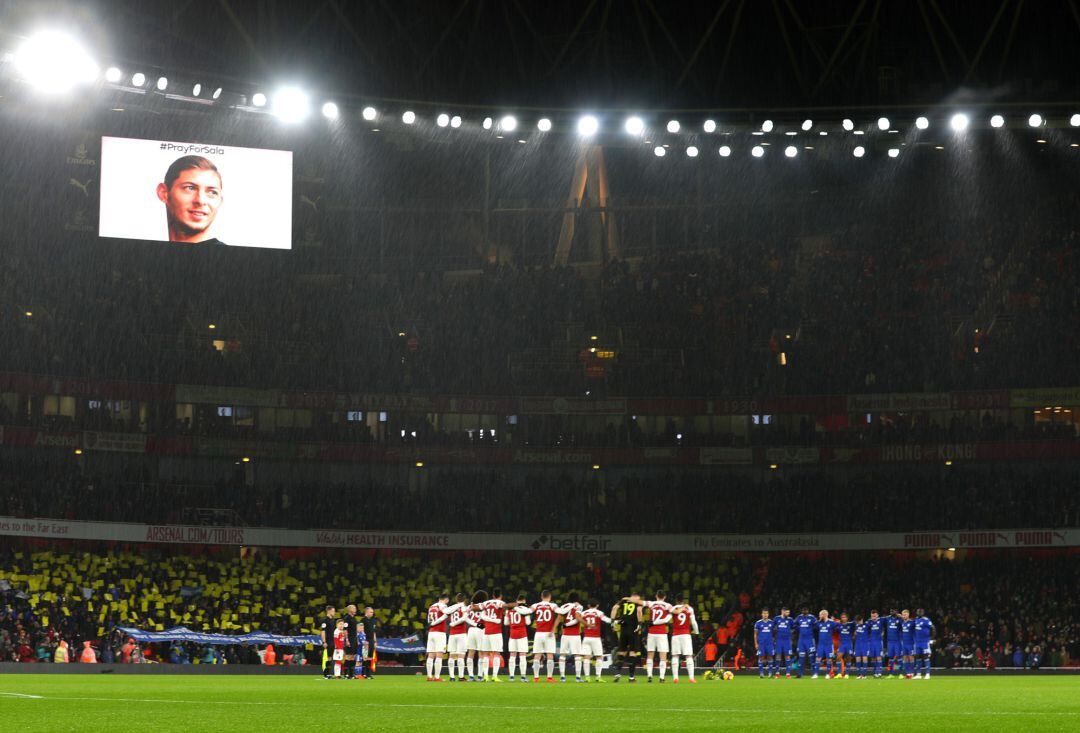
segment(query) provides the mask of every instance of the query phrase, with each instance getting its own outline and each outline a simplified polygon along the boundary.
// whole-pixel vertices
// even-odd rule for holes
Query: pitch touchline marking
[[[685,713],[765,714],[806,715],[810,714],[841,715],[862,715],[881,714],[881,711],[836,710],[793,710],[734,708],[645,708],[584,706],[571,707],[560,706],[562,710],[581,711]],[[309,705],[308,701],[286,702],[264,701],[219,701],[137,698],[83,697],[50,697],[17,693],[0,693],[0,695],[28,699],[83,701],[202,704],[289,706],[287,705]],[[382,708],[490,709],[549,711],[549,706],[531,706],[405,703],[364,703],[324,702],[323,705]],[[943,711],[922,713],[926,715],[967,716],[1078,716],[1080,712],[1066,711]]]

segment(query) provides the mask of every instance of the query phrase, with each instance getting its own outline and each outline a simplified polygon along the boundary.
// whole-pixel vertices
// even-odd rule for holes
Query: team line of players
[[[826,673],[826,669],[835,661],[841,663],[843,676],[848,677],[847,669],[854,659],[857,678],[864,679],[872,673],[875,678],[881,678],[887,663],[893,672],[908,678],[930,678],[931,654],[934,626],[920,607],[913,618],[907,608],[900,612],[893,609],[887,617],[880,617],[875,609],[866,620],[859,614],[851,621],[846,611],[835,619],[824,609],[815,617],[805,607],[799,616],[792,618],[789,609],[783,608],[779,617],[771,618],[768,610],[764,609],[754,627],[755,648],[757,652],[759,675],[780,677],[781,671],[790,678],[789,661],[797,658],[796,676],[802,677],[804,665],[809,664],[815,678]],[[834,649],[834,632],[838,638]],[[838,675],[829,672],[830,678]]]
[[[599,601],[590,600],[584,606],[574,592],[568,595],[565,603],[553,603],[551,591],[541,591],[541,601],[530,605],[523,593],[513,602],[505,602],[497,589],[491,595],[479,590],[470,599],[460,592],[451,606],[449,594],[444,594],[426,611],[428,628],[426,669],[428,681],[442,681],[442,664],[448,655],[450,681],[498,681],[504,647],[503,629],[508,627],[508,680],[528,682],[529,624],[533,625],[533,682],[541,679],[541,664],[546,660],[546,680],[553,683],[557,655],[561,682],[565,682],[568,657],[575,662],[575,677],[578,682],[589,681],[592,670],[596,681],[602,681],[602,624],[611,624],[617,633],[618,648],[612,656],[629,669],[629,681],[635,681],[635,671],[642,649],[641,630],[647,626],[645,641],[647,681],[653,681],[654,658],[659,658],[658,676],[661,683],[666,678],[668,654],[672,654],[672,681],[678,683],[680,656],[685,660],[689,682],[695,682],[694,654],[691,634],[699,633],[695,611],[681,595],[674,606],[666,601],[666,593],[660,590],[650,602],[633,593],[617,602],[609,615],[600,610]],[[556,654],[556,636],[561,632]],[[621,671],[613,679],[619,681]]]

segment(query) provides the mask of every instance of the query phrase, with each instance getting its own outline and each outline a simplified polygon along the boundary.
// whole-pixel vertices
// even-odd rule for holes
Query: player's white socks
[[[675,656],[673,655],[671,659],[672,678],[676,682],[679,678],[679,656]],[[663,678],[663,663],[661,663],[661,675]]]
[[[517,655],[511,654],[508,661],[508,674],[510,678],[514,677],[516,673],[517,661]]]
[[[546,665],[547,675],[548,678],[552,678],[554,674],[554,666],[555,668],[554,659],[549,658]]]
[[[502,660],[501,655],[494,655],[491,661],[492,669],[491,676],[497,679]]]
[[[475,659],[470,657],[466,660],[466,664],[468,675],[470,678],[474,677],[474,665]]]
[[[600,680],[602,676],[602,668],[601,659],[598,658],[595,663],[595,671],[597,679]]]
[[[666,661],[663,660],[659,662],[659,676],[662,681],[665,678],[667,665]]]
[[[686,656],[686,667],[689,679],[693,682],[695,679],[695,667],[694,658],[691,656]]]
[[[433,670],[434,660],[429,657],[426,661],[426,671],[428,680],[433,678]]]
[[[488,671],[489,659],[485,656],[477,659],[478,668],[478,677],[482,680],[486,680],[488,675]]]
[[[590,674],[591,662],[590,658],[587,657],[582,660],[582,670],[578,670],[578,676],[587,679]]]
[[[646,671],[647,677],[651,678],[653,675],[653,662],[651,659],[647,659],[646,664]]]
[[[434,666],[434,675],[435,679],[440,679],[443,665],[443,660],[440,658],[436,658]]]
[[[540,667],[541,663],[539,658],[534,658],[533,667],[533,678],[538,679],[540,675]]]

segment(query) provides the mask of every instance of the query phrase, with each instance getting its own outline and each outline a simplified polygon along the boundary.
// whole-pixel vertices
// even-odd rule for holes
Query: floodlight
[[[767,133],[772,131],[774,127],[773,120],[767,119],[763,121],[761,127],[761,131]]]
[[[888,156],[891,158],[896,158],[899,156],[900,152],[899,148],[890,148],[888,151]]]
[[[846,117],[842,122],[842,126],[845,131],[852,131],[854,128],[854,121]]]
[[[402,123],[409,125],[414,124],[416,120],[416,115],[414,111],[410,110],[406,110],[402,115]]]
[[[703,128],[704,132],[709,133],[713,133],[716,129],[717,125],[715,121],[711,119],[707,119],[703,124]]]
[[[325,118],[329,120],[336,120],[339,116],[339,109],[335,102],[326,102],[322,107],[322,113]]]
[[[141,72],[137,72],[132,75],[131,80],[132,86],[137,87],[141,87],[145,84],[146,80],[146,76]]]
[[[537,125],[538,130],[542,132],[549,132],[552,128],[552,123],[550,119],[546,118],[542,118],[538,120]]]
[[[856,146],[853,151],[853,156],[857,158],[862,158],[866,153],[865,147],[861,146]]]
[[[310,112],[310,102],[307,94],[297,87],[293,86],[285,86],[275,92],[271,101],[271,112],[282,121],[288,123],[298,123],[307,118]]]
[[[105,78],[108,83],[118,83],[122,77],[122,73],[120,69],[116,67],[109,67],[105,73]]]
[[[668,132],[673,134],[679,132],[681,128],[680,123],[676,120],[672,120],[667,123],[666,128]]]
[[[1043,125],[1043,119],[1040,114],[1034,113],[1028,118],[1028,122],[1029,126],[1034,127],[1039,127]]]
[[[789,158],[794,158],[798,153],[798,149],[794,146],[787,146],[785,149],[785,156]]]
[[[213,93],[212,97],[215,101],[216,100],[221,96],[223,90],[221,87],[217,87]]]
[[[990,119],[990,123],[993,128],[1000,128],[1004,126],[1005,120],[1003,116],[999,114],[994,114]]]
[[[85,49],[72,37],[57,31],[43,31],[30,36],[15,51],[13,58],[15,68],[26,81],[43,93],[56,94],[67,92],[78,85],[93,82],[98,75],[98,66]]]
[[[592,136],[599,130],[599,122],[595,116],[589,115],[585,115],[578,121],[577,129],[580,135],[585,136]]]
[[[915,120],[915,124],[918,130],[926,130],[929,126],[929,122],[928,118],[924,116],[920,116]]]
[[[764,147],[757,145],[752,148],[752,156],[757,158],[761,158],[765,152]]]
[[[518,122],[514,116],[510,115],[506,115],[500,119],[499,124],[500,131],[511,132],[516,130]]]
[[[729,157],[731,153],[731,149],[729,146],[725,145],[720,147],[718,152],[721,157]]]
[[[877,121],[877,126],[880,131],[887,131],[890,127],[890,120],[886,117],[880,117]]]
[[[372,121],[376,119],[377,114],[376,110],[372,107],[368,106],[362,110],[362,116],[364,120],[368,121]]]
[[[167,77],[161,75],[158,79],[156,83],[156,88],[160,91],[164,91],[167,89],[168,83]]]
[[[636,116],[632,116],[625,121],[624,128],[628,134],[638,136],[642,135],[645,129],[645,125],[642,119]]]
[[[666,149],[662,146],[656,146],[653,152],[656,157],[664,157],[666,154]]]
[[[252,105],[256,107],[262,107],[266,105],[266,95],[260,92],[253,95],[251,99]]]
[[[197,97],[201,94],[202,88],[200,83],[196,83],[192,89],[192,96]]]
[[[457,115],[450,118],[450,124],[451,128],[455,129],[460,128],[462,122],[462,118]]]
[[[440,127],[448,127],[450,120],[449,115],[445,113],[440,113],[436,119],[436,124]]]
[[[686,155],[692,158],[697,157],[699,153],[699,149],[695,146],[689,146],[686,150]]]
[[[483,121],[482,125],[485,130],[490,130],[493,124],[493,119],[490,117],[485,117]]]
[[[1070,125],[1074,127],[1080,127],[1080,114],[1073,114],[1070,118]]]
[[[801,129],[804,131],[808,131],[812,129],[813,125],[813,121],[811,119],[807,119],[802,122]]]
[[[950,119],[950,127],[957,132],[963,132],[968,128],[970,121],[968,115],[961,113],[956,113]]]

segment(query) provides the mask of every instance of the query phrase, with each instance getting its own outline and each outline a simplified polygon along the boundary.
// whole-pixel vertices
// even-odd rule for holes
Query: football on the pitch
[[[734,679],[734,675],[733,672],[729,671],[724,671],[723,674],[723,680],[726,681],[730,681]]]

